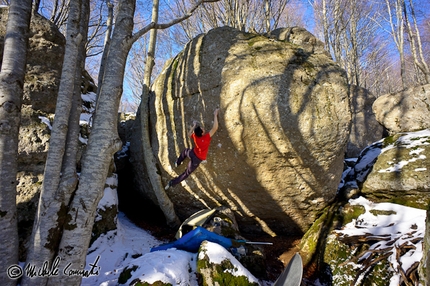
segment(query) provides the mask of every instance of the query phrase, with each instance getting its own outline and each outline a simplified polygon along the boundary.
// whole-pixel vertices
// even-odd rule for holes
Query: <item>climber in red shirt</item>
[[[167,190],[168,188],[180,183],[188,177],[199,165],[202,161],[206,160],[207,155],[212,137],[218,129],[218,115],[219,109],[217,108],[214,112],[214,120],[212,129],[206,134],[204,128],[198,126],[196,122],[193,122],[193,126],[189,129],[188,135],[193,139],[195,147],[191,149],[187,148],[182,151],[180,155],[177,159],[175,163],[175,167],[179,166],[185,159],[186,157],[190,158],[187,168],[182,174],[168,182],[165,188]]]

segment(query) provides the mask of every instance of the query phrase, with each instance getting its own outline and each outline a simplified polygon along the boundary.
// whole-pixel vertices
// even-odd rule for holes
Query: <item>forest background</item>
[[[247,32],[265,33],[281,27],[299,26],[308,30],[323,42],[335,61],[347,71],[349,82],[367,89],[377,97],[383,94],[400,91],[406,87],[429,83],[430,41],[430,2],[425,0],[223,0],[213,3],[203,3],[194,13],[192,17],[169,28],[158,31],[155,61],[152,77],[156,77],[162,69],[165,61],[180,52],[186,43],[199,34],[221,26],[231,26]],[[86,69],[94,79],[98,78],[99,67],[110,13],[115,14],[116,0],[91,0],[91,11],[89,41],[87,45],[87,54]],[[148,32],[134,44],[129,54],[124,85],[124,91],[120,107],[121,111],[136,111],[140,103],[149,38]],[[50,19],[64,32],[67,18],[67,0],[40,0],[39,13]],[[165,23],[185,13],[196,1],[187,0],[162,0],[159,7],[159,22]],[[139,30],[151,22],[152,0],[138,0],[136,6],[135,29]]]

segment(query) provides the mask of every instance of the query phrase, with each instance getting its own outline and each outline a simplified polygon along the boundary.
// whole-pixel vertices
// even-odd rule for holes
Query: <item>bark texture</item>
[[[91,236],[97,205],[103,195],[104,186],[108,172],[114,153],[121,148],[122,144],[117,133],[117,113],[122,92],[124,73],[128,53],[132,44],[129,40],[132,34],[135,5],[135,0],[124,0],[119,3],[115,29],[113,33],[110,48],[107,58],[103,81],[100,91],[92,131],[90,135],[86,152],[83,160],[79,183],[68,211],[58,254],[61,259],[60,269],[64,269],[66,265],[70,263],[69,269],[83,269]],[[82,276],[66,276],[51,277],[48,285],[80,285]]]
[[[70,8],[66,36],[66,46],[61,79],[55,114],[56,114],[50,140],[50,144],[45,167],[43,184],[27,257],[26,265],[32,265],[40,268],[44,262],[53,263],[62,234],[62,229],[70,199],[77,183],[76,168],[76,155],[79,126],[79,110],[76,110],[80,103],[73,103],[73,98],[80,98],[80,87],[83,57],[78,55],[84,52],[83,48],[87,34],[84,29],[88,29],[89,5],[88,0],[70,1]],[[22,285],[47,285],[49,277],[33,277],[23,276]],[[81,22],[85,27],[81,29]],[[71,113],[73,105],[75,110]]]
[[[28,34],[31,15],[32,4],[31,0],[23,1],[12,1],[9,9],[8,21],[6,33],[2,66],[0,74],[0,236],[0,241],[3,241],[0,245],[0,281],[2,285],[15,285],[17,280],[11,279],[9,274],[13,275],[16,273],[8,273],[9,267],[18,263],[18,238],[16,204],[18,137],[25,70],[28,40]]]

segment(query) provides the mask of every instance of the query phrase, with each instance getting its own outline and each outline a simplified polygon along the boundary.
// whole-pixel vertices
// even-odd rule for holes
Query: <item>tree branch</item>
[[[132,36],[130,40],[130,44],[132,44],[136,41],[141,37],[152,29],[165,29],[170,27],[191,17],[193,13],[201,4],[206,3],[211,3],[221,1],[219,0],[199,0],[199,1],[195,3],[193,7],[189,10],[182,16],[171,21],[166,23],[158,24],[154,22],[152,22],[137,32]]]

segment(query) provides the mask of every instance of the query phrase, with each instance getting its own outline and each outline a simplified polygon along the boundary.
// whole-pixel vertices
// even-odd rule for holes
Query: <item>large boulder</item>
[[[312,53],[294,44],[255,34],[241,32],[227,26],[212,30],[197,37],[187,44],[182,52],[166,64],[162,72],[153,84],[150,105],[150,131],[152,146],[164,183],[183,172],[184,165],[174,170],[173,164],[182,148],[193,146],[186,134],[193,120],[199,120],[208,131],[212,127],[213,112],[216,107],[221,107],[219,129],[213,138],[206,164],[202,164],[185,182],[167,191],[180,218],[185,218],[199,209],[224,205],[235,211],[240,228],[245,231],[255,231],[262,230],[272,235],[278,232],[301,234],[306,231],[317,215],[335,196],[342,172],[344,153],[349,134],[351,116],[345,72],[324,53]],[[138,184],[149,198],[155,197],[147,183],[139,139],[139,125],[136,126],[130,149]]]
[[[351,131],[348,143],[347,145],[346,156],[352,158],[356,158],[365,147],[383,138],[383,128],[376,119],[374,112],[373,114],[372,106],[376,98],[372,93],[365,89],[357,86],[351,86],[350,90],[352,121]]]
[[[376,119],[392,134],[403,132],[416,131],[430,128],[430,84],[414,87],[400,92],[381,96],[373,103],[373,110],[376,116]]]

